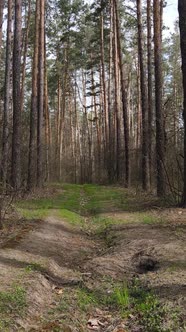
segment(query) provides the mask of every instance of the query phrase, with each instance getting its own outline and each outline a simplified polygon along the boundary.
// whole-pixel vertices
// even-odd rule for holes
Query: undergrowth
[[[26,298],[26,293],[25,289],[20,286],[14,286],[13,288],[7,291],[1,291],[0,294],[0,331],[5,332],[6,332],[10,331],[10,326],[15,323],[14,322],[13,320],[15,315],[17,315],[22,316],[24,313],[27,305]]]
[[[143,288],[140,284],[138,280],[135,280],[132,286],[127,285],[127,283],[118,284],[112,283],[112,291],[95,290],[91,291],[85,288],[78,288],[73,294],[71,298],[69,298],[69,294],[63,294],[56,309],[60,312],[68,313],[70,307],[72,311],[72,306],[77,309],[83,314],[94,312],[94,308],[99,308],[102,310],[107,310],[110,312],[114,312],[124,318],[128,327],[133,326],[140,331],[147,332],[162,332],[185,331],[181,320],[181,316],[178,310],[171,307],[166,304],[162,304],[158,298],[158,297],[148,290]]]

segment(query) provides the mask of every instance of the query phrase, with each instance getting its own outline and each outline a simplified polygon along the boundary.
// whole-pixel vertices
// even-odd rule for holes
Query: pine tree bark
[[[0,3],[0,55],[1,53],[2,39],[2,33],[3,19],[3,15],[5,0],[1,0]]]
[[[184,131],[184,178],[183,193],[182,204],[186,209],[186,4],[185,0],[178,0],[179,23],[180,33],[180,44],[181,48],[182,66],[183,89],[184,96],[183,111]]]
[[[44,105],[44,41],[45,19],[45,0],[40,0],[40,15],[39,36],[39,46],[38,73],[38,102],[37,123],[37,185],[38,187],[42,186],[43,182],[43,129],[42,131],[43,127]]]
[[[112,142],[113,138],[112,132],[113,134],[112,117],[111,113],[112,111],[112,98],[111,94],[112,90],[112,81],[113,61],[113,2],[114,1],[110,0],[110,25],[109,44],[109,68],[108,87],[108,123],[109,131],[108,140],[109,144],[108,149],[108,162],[107,160],[108,167],[107,165],[108,171],[108,181],[112,183],[114,176],[114,168],[112,154],[112,150],[113,146]]]
[[[45,137],[46,155],[46,180],[49,181],[50,179],[50,152],[51,140],[50,121],[50,117],[48,99],[48,82],[47,67],[46,48],[46,35],[45,33],[44,40],[45,38],[44,45],[44,108],[45,126]]]
[[[35,21],[35,39],[34,52],[32,68],[32,90],[31,101],[30,122],[30,128],[29,149],[28,171],[28,181],[27,185],[29,191],[35,184],[35,164],[36,132],[37,117],[38,97],[38,62],[39,40],[39,30],[40,8],[40,0],[36,0]]]
[[[58,180],[59,176],[59,159],[60,141],[60,133],[61,115],[62,117],[61,110],[61,80],[59,76],[58,75],[57,93],[57,103],[56,126],[56,139],[55,156],[55,167],[57,178]]]
[[[123,112],[124,132],[125,153],[125,187],[128,188],[130,184],[130,165],[129,146],[129,127],[128,110],[127,103],[128,105],[127,99],[127,95],[125,83],[124,73],[123,69],[122,56],[121,44],[120,29],[119,15],[118,14],[117,0],[114,0],[116,17],[116,29],[117,37],[118,55],[119,61],[120,79],[121,83],[122,103]]]
[[[118,51],[117,38],[116,19],[116,12],[117,11],[113,10],[113,33],[114,31],[113,38],[113,45],[114,43],[113,51],[114,71],[114,88],[115,108],[115,134],[116,138],[115,143],[115,163],[116,167],[115,168],[116,180],[119,181],[120,175],[120,126],[119,107],[119,95],[118,97],[119,91],[119,81],[118,74],[119,76],[118,63],[119,63],[118,58]]]
[[[28,5],[27,22],[24,41],[23,59],[22,71],[21,88],[21,113],[23,112],[24,104],[24,91],[25,85],[26,69],[27,55],[28,51],[28,47],[29,33],[30,29],[31,11],[31,0],[29,0]]]
[[[83,96],[83,102],[85,117],[86,128],[88,137],[87,136],[88,140],[88,182],[92,183],[93,163],[92,156],[92,147],[91,132],[91,128],[90,128],[87,114],[87,110],[86,93],[86,74],[83,70],[82,72],[82,78]]]
[[[109,128],[108,126],[108,103],[106,94],[106,90],[105,71],[105,61],[104,42],[104,22],[103,11],[102,9],[101,16],[101,39],[100,37],[101,44],[101,75],[103,91],[103,102],[104,116],[105,138],[105,143],[104,150],[105,152],[108,147]],[[103,1],[101,0],[101,6]],[[106,153],[104,153],[104,155],[105,157]]]
[[[143,43],[142,12],[142,7],[141,0],[137,0],[137,10],[138,32],[138,51],[140,67],[140,73],[141,93],[142,115],[142,186],[145,191],[149,191],[149,161],[148,140],[148,106],[147,91],[146,84],[145,69],[143,55]]]
[[[157,195],[162,197],[165,193],[165,178],[164,169],[165,160],[164,137],[164,120],[162,102],[162,79],[163,81],[162,74],[162,58],[161,35],[161,25],[160,4],[160,0],[154,0],[153,4],[154,14],[154,52],[155,74],[155,90],[156,124],[156,149],[157,171]]]
[[[8,0],[8,7],[7,28],[6,53],[5,75],[5,87],[4,102],[3,123],[3,140],[2,155],[1,176],[4,187],[5,185],[6,187],[8,168],[8,162],[9,140],[9,118],[10,108],[11,86],[12,61],[11,63],[12,56],[12,27],[13,19],[12,21],[13,8],[13,4],[12,0]]]
[[[149,164],[150,182],[150,186],[152,182],[152,127],[153,109],[153,101],[152,86],[153,88],[152,81],[152,32],[152,23],[151,14],[152,16],[151,9],[151,0],[147,0],[147,45],[148,71],[148,138],[149,148],[148,146],[149,152]]]
[[[22,34],[22,0],[15,0],[15,12],[14,35],[13,58],[13,124],[12,147],[12,185],[15,189],[19,189],[21,185],[21,108],[20,102],[21,92],[20,87],[21,65],[21,56]]]

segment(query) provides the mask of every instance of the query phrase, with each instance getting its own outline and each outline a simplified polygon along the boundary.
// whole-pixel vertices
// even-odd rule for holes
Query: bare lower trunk
[[[19,189],[21,185],[21,110],[20,99],[21,95],[20,86],[21,62],[21,55],[22,33],[22,0],[15,0],[15,19],[14,36],[13,59],[13,124],[12,147],[12,185],[15,189]]]
[[[149,159],[150,179],[150,185],[152,182],[152,126],[153,108],[152,87],[152,45],[151,47],[152,41],[152,36],[151,27],[152,23],[151,16],[151,0],[147,0],[147,46],[148,66],[148,129],[149,155]]]
[[[28,5],[28,14],[26,30],[25,35],[24,46],[23,59],[23,63],[22,68],[23,66],[22,72],[21,89],[21,112],[23,111],[24,105],[24,89],[25,85],[26,69],[27,56],[28,48],[28,43],[30,27],[31,11],[31,0],[29,0]]]
[[[37,112],[38,98],[38,62],[39,40],[39,27],[40,7],[39,0],[37,0],[36,3],[35,24],[35,39],[34,52],[32,68],[32,90],[31,101],[30,122],[30,128],[29,149],[28,171],[28,181],[27,185],[29,190],[35,185],[35,159],[36,137]]]
[[[156,147],[157,169],[157,192],[158,196],[163,196],[165,193],[165,185],[164,164],[165,159],[164,142],[164,122],[162,102],[162,65],[161,32],[161,27],[160,4],[160,0],[154,0],[154,50],[155,72],[155,91],[156,113]]]
[[[130,170],[130,166],[129,147],[129,127],[128,112],[127,103],[128,105],[127,98],[127,94],[126,90],[124,74],[122,58],[121,42],[120,33],[120,25],[118,11],[117,4],[117,0],[114,0],[115,5],[116,19],[116,25],[117,41],[118,51],[119,63],[120,75],[121,85],[122,101],[123,113],[124,129],[124,133],[125,153],[125,187],[128,188],[130,184],[130,173],[129,175]]]
[[[11,76],[12,70],[11,66],[12,52],[12,21],[13,5],[12,0],[8,0],[8,8],[7,29],[6,51],[5,79],[5,87],[4,102],[3,123],[3,140],[2,157],[1,174],[3,185],[6,186],[8,171],[8,162],[9,140],[9,118],[10,108],[11,86]]]
[[[182,68],[183,86],[184,100],[183,111],[184,131],[184,176],[183,195],[182,203],[185,208],[186,208],[186,24],[185,26],[186,18],[186,4],[185,0],[178,0],[179,21],[180,33],[181,57],[182,55]]]
[[[138,49],[140,68],[141,97],[142,111],[142,186],[145,191],[149,190],[149,163],[148,142],[148,103],[147,94],[145,72],[144,62],[143,55],[143,40],[142,19],[142,14],[141,10],[142,10],[141,0],[137,0],[137,9],[138,31]]]
[[[2,40],[2,34],[3,28],[2,30],[3,24],[3,15],[5,0],[1,0],[0,3],[0,50],[1,52]]]
[[[39,37],[39,51],[40,49],[39,55],[38,66],[39,70],[38,77],[38,105],[37,124],[37,186],[40,187],[43,183],[43,130],[42,132],[43,127],[44,105],[44,40],[45,18],[45,0],[40,0],[40,16]]]

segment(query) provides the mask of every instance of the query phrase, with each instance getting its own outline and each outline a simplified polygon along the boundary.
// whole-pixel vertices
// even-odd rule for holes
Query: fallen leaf
[[[95,309],[97,315],[101,315],[100,316],[104,314],[103,311],[98,308]]]
[[[92,318],[94,319],[89,319],[87,325],[88,329],[93,330],[98,330],[101,328],[99,327],[103,327],[105,326],[104,323],[100,322],[98,319]]]
[[[101,328],[98,326],[89,326],[88,324],[88,329],[91,330],[99,330]]]
[[[99,326],[99,322],[98,324],[99,321],[96,319],[89,319],[88,321],[88,325],[93,326]]]

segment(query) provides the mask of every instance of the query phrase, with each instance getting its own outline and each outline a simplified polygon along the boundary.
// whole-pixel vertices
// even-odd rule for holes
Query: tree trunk
[[[29,190],[34,186],[35,182],[35,154],[36,132],[36,127],[38,99],[38,62],[39,40],[39,30],[40,8],[40,0],[36,0],[35,22],[35,39],[34,52],[32,70],[32,92],[31,101],[30,122],[30,128],[29,149],[28,171],[28,181],[27,185]]]
[[[183,87],[184,98],[183,111],[184,131],[184,176],[183,195],[182,203],[184,208],[186,208],[186,4],[185,0],[178,0],[179,21],[180,35],[181,54],[182,58],[182,67]]]
[[[22,34],[22,0],[15,0],[15,15],[14,36],[13,59],[13,124],[12,147],[12,185],[15,189],[19,189],[21,185],[21,108],[20,99],[21,95],[20,86],[21,62],[21,56]]]
[[[2,159],[2,165],[1,174],[3,185],[6,186],[7,179],[8,165],[8,161],[9,139],[9,116],[10,108],[11,86],[12,61],[11,63],[12,56],[12,20],[13,8],[13,4],[12,0],[8,0],[8,8],[7,29],[6,51],[5,77],[5,86],[4,103],[3,124],[3,138]]]
[[[108,122],[109,132],[108,139],[109,143],[108,150],[108,159],[107,163],[108,173],[108,178],[109,182],[112,182],[114,177],[114,171],[112,153],[112,149],[113,143],[112,145],[113,138],[112,131],[113,133],[112,118],[111,114],[112,110],[111,106],[112,104],[112,99],[111,95],[112,89],[112,81],[113,61],[113,2],[114,1],[110,0],[110,27],[109,46],[109,69],[108,88]]]
[[[118,51],[119,63],[120,75],[121,85],[123,114],[124,128],[124,133],[125,153],[125,187],[128,188],[130,184],[130,167],[129,146],[129,121],[128,117],[127,96],[124,75],[122,59],[121,41],[120,32],[120,25],[118,11],[117,4],[117,0],[114,0],[116,16],[116,27],[117,39]]]
[[[164,140],[164,121],[162,103],[162,56],[161,51],[162,53],[161,44],[161,27],[160,4],[160,0],[154,0],[154,51],[155,73],[155,93],[156,115],[156,148],[157,170],[157,192],[158,196],[162,196],[165,194],[164,163],[165,159]]]
[[[1,0],[0,3],[0,55],[1,53],[2,39],[2,33],[3,19],[3,13],[5,0]]]
[[[24,41],[24,45],[23,60],[22,78],[21,83],[21,113],[23,112],[24,104],[24,88],[25,84],[26,70],[27,54],[28,50],[28,43],[30,27],[31,11],[31,0],[29,0],[28,5],[28,13],[26,29]]]
[[[140,68],[140,75],[141,91],[142,113],[142,186],[145,191],[149,190],[149,164],[148,143],[148,102],[147,95],[145,71],[143,55],[143,34],[142,25],[141,0],[137,0],[137,10],[138,32],[138,49]]]
[[[151,0],[147,0],[147,47],[148,67],[148,136],[149,148],[148,146],[149,154],[149,164],[150,182],[150,186],[152,182],[152,126],[153,108],[152,88],[153,87],[152,82],[152,45],[151,47],[152,41],[152,36],[151,27],[152,23],[151,16]]]
[[[116,12],[117,11],[113,10],[113,26],[114,36],[113,41],[114,45],[113,49],[114,73],[114,87],[115,107],[115,133],[116,137],[115,146],[115,160],[116,166],[115,168],[116,180],[119,181],[120,175],[120,126],[119,107],[119,99],[118,95],[119,91],[118,66],[118,50],[117,39],[116,20]]]
[[[109,129],[108,122],[108,105],[106,93],[106,89],[105,74],[105,64],[104,39],[104,22],[103,11],[102,9],[101,16],[101,56],[101,76],[103,91],[103,103],[104,115],[104,119],[105,135],[104,133],[105,139],[104,152],[104,156],[105,160],[106,153],[108,146]],[[101,5],[102,3],[104,1],[101,1]]]
[[[39,37],[39,52],[38,57],[39,55],[38,64],[38,72],[39,70],[38,77],[38,105],[37,124],[37,186],[40,187],[43,183],[43,129],[42,131],[43,127],[44,105],[44,41],[45,19],[45,0],[40,0],[40,16]]]
[[[45,39],[44,44],[44,107],[45,125],[45,143],[46,149],[45,147],[46,155],[46,159],[45,157],[46,163],[46,180],[49,181],[50,179],[50,153],[51,139],[50,122],[50,118],[48,100],[48,83],[47,68],[46,49],[46,33],[44,39]]]

